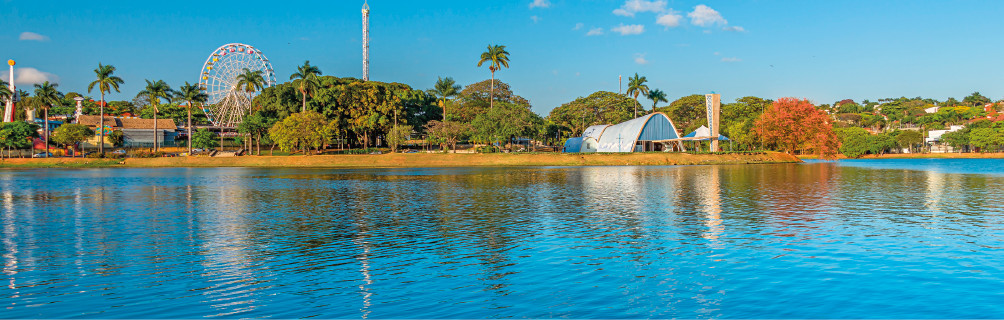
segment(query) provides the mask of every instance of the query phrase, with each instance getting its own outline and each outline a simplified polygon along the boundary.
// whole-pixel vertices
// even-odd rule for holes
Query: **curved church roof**
[[[656,112],[645,116],[607,127],[603,130],[598,140],[599,144],[596,152],[633,152],[637,141],[652,141],[674,139],[678,139],[679,136],[674,125],[667,115],[660,112]],[[589,128],[591,129],[599,126],[594,126]],[[585,132],[589,132],[588,128]]]
[[[595,125],[591,126],[584,130],[582,137],[590,137],[595,139],[598,141],[605,129],[612,125]]]

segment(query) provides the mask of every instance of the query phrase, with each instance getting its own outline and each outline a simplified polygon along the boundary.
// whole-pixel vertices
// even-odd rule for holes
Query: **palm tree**
[[[648,95],[649,89],[647,85],[644,85],[647,81],[646,77],[641,77],[636,73],[634,77],[629,79],[629,87],[626,93],[630,96],[630,95],[634,95],[634,99],[636,100],[634,113],[634,117],[637,118],[637,113],[638,99],[639,95]]]
[[[653,101],[653,109],[654,111],[656,107],[659,102],[668,102],[667,98],[666,93],[658,89],[654,89],[647,94],[647,98]]]
[[[264,89],[266,82],[263,75],[263,71],[259,70],[252,71],[248,68],[243,68],[243,72],[236,77],[236,86],[238,89],[242,89],[248,93],[250,99],[252,95],[256,92]]]
[[[495,46],[489,45],[487,51],[481,54],[481,57],[478,63],[478,67],[481,67],[484,62],[490,62],[490,69],[492,76],[490,95],[490,108],[493,108],[493,104],[494,98],[493,94],[494,90],[494,72],[498,71],[502,67],[509,68],[509,53],[505,50],[505,46],[493,45]]]
[[[49,146],[49,133],[48,112],[52,106],[58,104],[62,98],[62,94],[56,90],[59,84],[51,84],[46,80],[42,85],[36,84],[34,85],[35,89],[34,91],[35,95],[33,102],[36,106],[44,111],[44,116],[43,120],[45,125],[44,134],[46,150],[45,151],[46,158],[48,158]]]
[[[88,93],[91,92],[95,85],[97,85],[101,94],[99,121],[99,130],[100,134],[99,149],[99,153],[103,155],[105,150],[103,149],[105,136],[103,128],[105,98],[105,94],[110,92],[113,88],[116,92],[120,92],[118,87],[125,82],[121,78],[112,75],[116,69],[113,65],[103,65],[99,63],[99,68],[95,69],[94,71],[98,79],[88,85]]]
[[[462,86],[456,84],[455,80],[450,77],[444,78],[446,79],[440,78],[438,79],[433,89],[429,89],[426,91],[430,94],[438,97],[438,103],[442,110],[444,123],[446,120],[446,115],[445,104],[448,99],[459,95],[462,88]]]
[[[6,81],[0,80],[0,100],[5,100],[11,97],[12,93],[9,87],[9,85]]]
[[[318,76],[322,75],[321,71],[318,67],[310,65],[309,60],[306,60],[303,66],[297,66],[297,72],[290,76],[290,80],[301,79],[299,86],[299,89],[302,95],[302,112],[305,112],[305,103],[307,95],[307,91],[314,91],[319,85]]]
[[[144,95],[148,97],[152,108],[153,107],[154,124],[153,128],[154,136],[153,152],[158,151],[159,136],[158,131],[158,107],[161,98],[165,99],[170,103],[174,94],[174,92],[167,83],[162,80],[158,80],[152,83],[150,80],[145,80],[147,83],[147,87],[136,95]]]
[[[192,149],[191,143],[192,135],[192,122],[191,124],[192,113],[191,109],[194,102],[205,103],[208,99],[208,95],[202,92],[198,85],[194,85],[190,84],[186,81],[184,85],[176,92],[175,98],[180,100],[187,101],[188,117],[187,132],[188,144],[188,154],[191,155]]]

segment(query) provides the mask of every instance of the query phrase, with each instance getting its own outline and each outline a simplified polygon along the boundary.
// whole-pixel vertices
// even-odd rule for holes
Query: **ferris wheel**
[[[230,43],[222,46],[215,50],[206,61],[200,73],[199,84],[202,91],[208,95],[208,99],[203,109],[210,122],[217,126],[226,127],[236,127],[241,123],[246,115],[250,113],[252,100],[257,93],[249,93],[237,87],[237,76],[242,74],[244,68],[254,71],[261,71],[265,82],[265,87],[270,87],[276,85],[276,80],[272,66],[261,51],[249,45],[238,43]]]

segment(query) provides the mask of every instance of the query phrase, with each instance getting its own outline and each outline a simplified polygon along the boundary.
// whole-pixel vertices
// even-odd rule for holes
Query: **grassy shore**
[[[674,153],[577,154],[408,154],[352,155],[286,156],[256,156],[212,158],[206,157],[142,158],[133,158],[118,160],[70,158],[36,159],[5,159],[0,162],[0,168],[86,168],[109,167],[253,167],[274,168],[291,167],[314,168],[352,168],[455,167],[497,167],[520,166],[611,166],[634,165],[691,165],[789,163],[801,162],[799,158],[783,153],[770,152],[762,155],[743,155],[739,154],[717,155],[698,155]]]
[[[879,156],[871,155],[867,155],[857,159],[861,160],[876,159],[1004,159],[1004,153],[926,153],[915,153],[913,154],[887,154]],[[797,158],[804,159],[818,159],[815,155],[801,155]],[[842,160],[853,159],[841,155],[837,155],[838,160]]]

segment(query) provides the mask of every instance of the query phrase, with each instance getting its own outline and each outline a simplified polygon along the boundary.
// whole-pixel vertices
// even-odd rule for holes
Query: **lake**
[[[386,169],[335,170],[327,169],[53,169],[0,171],[0,210],[3,265],[0,318],[489,318],[519,317],[542,318],[998,318],[1004,315],[1004,160],[915,160],[867,160],[777,165],[638,167]]]

